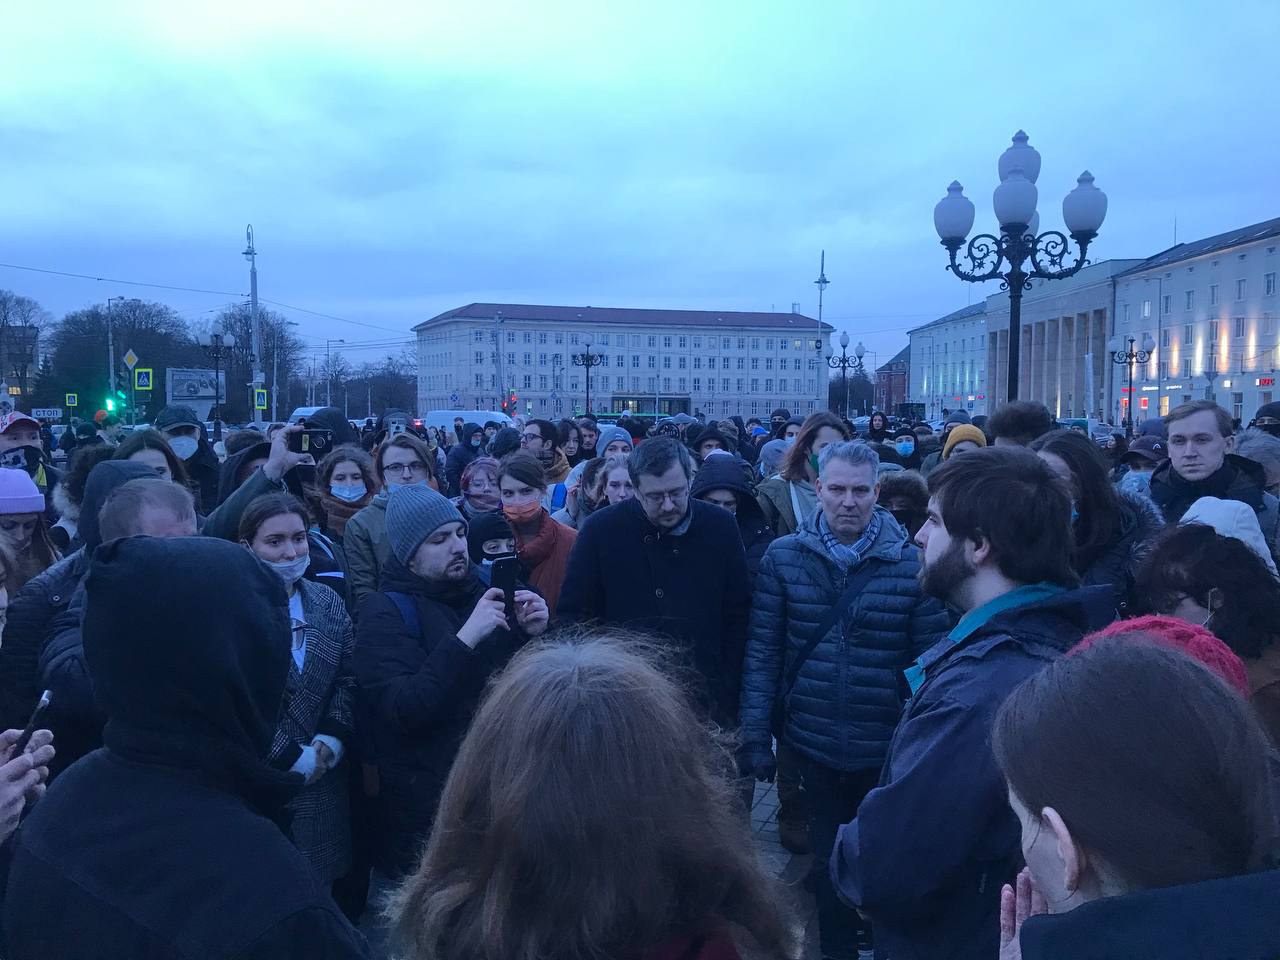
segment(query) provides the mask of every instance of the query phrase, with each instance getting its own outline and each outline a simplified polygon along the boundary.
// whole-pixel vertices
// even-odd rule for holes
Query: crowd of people
[[[358,427],[328,407],[299,424],[233,431],[216,447],[191,408],[166,407],[146,430],[74,432],[66,468],[54,468],[48,432],[22,412],[0,417],[0,955],[7,957],[347,957],[701,960],[802,955],[802,890],[816,902],[817,953],[828,959],[1262,958],[1280,956],[1280,404],[1265,405],[1245,430],[1210,400],[1183,404],[1130,438],[1061,428],[1043,405],[1018,401],[978,418],[957,410],[936,428],[875,413],[862,431],[830,412],[757,418],[533,419],[424,428],[398,410]],[[799,889],[764,870],[752,840],[751,807],[761,781],[777,783],[779,842],[813,864]],[[303,429],[329,432],[319,462],[292,441]]]

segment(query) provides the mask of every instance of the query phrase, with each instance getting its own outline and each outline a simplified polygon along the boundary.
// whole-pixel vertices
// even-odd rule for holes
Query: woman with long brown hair
[[[1260,724],[1240,694],[1207,667],[1182,652],[1131,635],[1105,638],[1054,662],[1019,686],[1000,709],[993,731],[995,757],[1006,780],[1010,802],[1020,822],[1026,871],[1002,892],[1001,960],[1054,960],[1087,956],[1096,960],[1178,960],[1204,957],[1273,958],[1280,939],[1280,872],[1277,868],[1277,827],[1274,755]]]
[[[848,428],[838,417],[828,412],[819,412],[808,417],[783,458],[779,476],[768,478],[756,487],[756,496],[766,519],[779,537],[795,533],[803,521],[817,510],[817,496],[814,482],[817,477],[817,456],[829,444],[850,439]]]
[[[795,957],[796,945],[780,904],[785,898],[761,869],[735,797],[731,759],[697,719],[684,690],[640,652],[645,642],[626,637],[547,640],[522,650],[494,683],[469,730],[445,787],[432,836],[416,872],[399,891],[389,909],[394,934],[408,960],[536,960],[653,960],[675,958]]]

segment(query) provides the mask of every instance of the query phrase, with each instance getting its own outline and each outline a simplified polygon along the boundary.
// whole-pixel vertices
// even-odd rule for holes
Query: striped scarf
[[[824,511],[819,513],[818,532],[826,549],[841,567],[847,570],[861,563],[879,536],[882,523],[879,513],[873,510],[870,520],[859,539],[851,544],[843,544],[829,527]]]

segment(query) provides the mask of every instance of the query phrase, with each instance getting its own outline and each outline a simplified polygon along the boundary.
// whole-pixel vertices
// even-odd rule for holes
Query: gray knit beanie
[[[450,500],[427,486],[420,485],[395,486],[390,489],[386,510],[386,527],[389,544],[395,557],[407,567],[419,548],[432,533],[444,524],[455,522],[465,523],[463,516]]]
[[[632,438],[628,432],[614,425],[601,425],[599,429],[599,434],[596,445],[596,455],[601,458],[609,444],[618,440],[624,440],[628,445],[632,445]]]

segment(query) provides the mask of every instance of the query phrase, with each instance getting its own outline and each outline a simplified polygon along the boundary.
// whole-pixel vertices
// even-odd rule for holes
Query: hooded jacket
[[[905,701],[901,672],[945,635],[952,622],[940,602],[922,596],[918,582],[919,552],[890,513],[877,506],[881,530],[863,562],[877,565],[863,590],[802,665],[787,703],[782,739],[811,760],[838,771],[879,770]],[[795,534],[775,540],[765,554],[753,599],[743,682],[742,724],[744,745],[763,751],[769,748],[773,710],[781,682],[857,569],[845,571],[831,555],[819,533],[816,514]]]
[[[41,692],[39,673],[43,647],[48,642],[55,617],[67,609],[73,593],[87,572],[91,553],[100,543],[99,513],[109,494],[129,480],[155,476],[154,471],[136,462],[107,460],[96,465],[87,479],[73,552],[30,581],[10,601],[0,654],[0,720],[9,728],[22,729]],[[56,724],[62,704],[58,701],[50,706],[50,724]]]
[[[1280,561],[1280,500],[1265,491],[1266,481],[1264,467],[1256,462],[1234,454],[1226,454],[1222,467],[1211,476],[1199,481],[1188,481],[1175,471],[1171,460],[1162,461],[1151,476],[1150,487],[1151,498],[1161,510],[1167,523],[1177,523],[1195,500],[1208,496],[1244,502],[1254,510],[1274,560]]]
[[[265,764],[285,687],[290,652],[287,598],[277,577],[243,547],[206,538],[126,538],[104,547],[95,556],[87,580],[86,652],[106,715],[105,746],[71,767],[33,810],[16,840],[4,909],[6,955],[14,957],[215,958],[365,957],[365,946],[280,828],[285,805],[299,779]],[[206,616],[190,617],[210,596],[235,597]],[[175,643],[175,623],[184,623],[183,643]]]
[[[774,539],[774,534],[755,498],[754,492],[744,479],[736,459],[731,456],[711,456],[706,462],[695,477],[691,487],[691,497],[701,500],[706,493],[718,489],[731,490],[737,498],[736,520],[746,556],[749,573],[754,582],[767,548]]]
[[[989,960],[998,954],[1000,886],[1013,880],[1022,863],[1020,825],[1008,804],[1007,787],[990,748],[990,735],[996,713],[1015,686],[1115,617],[1113,594],[1108,588],[1089,586],[997,612],[957,643],[946,637],[916,662],[922,679],[894,733],[879,785],[864,798],[855,819],[840,829],[830,865],[832,881],[840,897],[872,918],[878,948],[896,960]]]
[[[355,673],[371,719],[372,737],[376,743],[383,833],[374,864],[385,873],[397,878],[412,870],[432,823],[444,783],[489,677],[503,666],[527,639],[519,628],[492,633],[471,650],[456,637],[488,586],[487,576],[474,564],[463,582],[433,583],[412,574],[392,556],[384,570],[381,591],[367,596],[361,605],[354,656]],[[407,620],[394,595],[410,605],[412,613]]]
[[[635,498],[595,511],[580,527],[557,608],[563,622],[599,621],[648,631],[670,646],[701,680],[696,695],[702,709],[727,728],[736,722],[751,584],[737,524],[724,509],[690,498],[687,530],[678,535],[660,530],[649,521],[639,500]]]
[[[1091,901],[1063,913],[1030,917],[1024,924],[1019,938],[1023,960],[1237,960],[1273,960],[1280,940],[1280,870],[1272,870],[1196,883],[1148,890]]]
[[[477,423],[467,422],[463,428],[463,435],[448,453],[446,458],[445,477],[448,489],[441,492],[450,497],[458,496],[460,492],[461,475],[469,463],[481,454],[481,447],[471,445],[471,441],[476,433],[480,434],[483,442],[483,427]]]
[[[1134,595],[1136,570],[1165,524],[1158,507],[1147,497],[1139,493],[1121,490],[1118,494],[1120,502],[1119,524],[1111,542],[1080,575],[1083,586],[1109,586],[1113,591],[1117,610],[1123,613],[1133,607],[1136,599]]]

